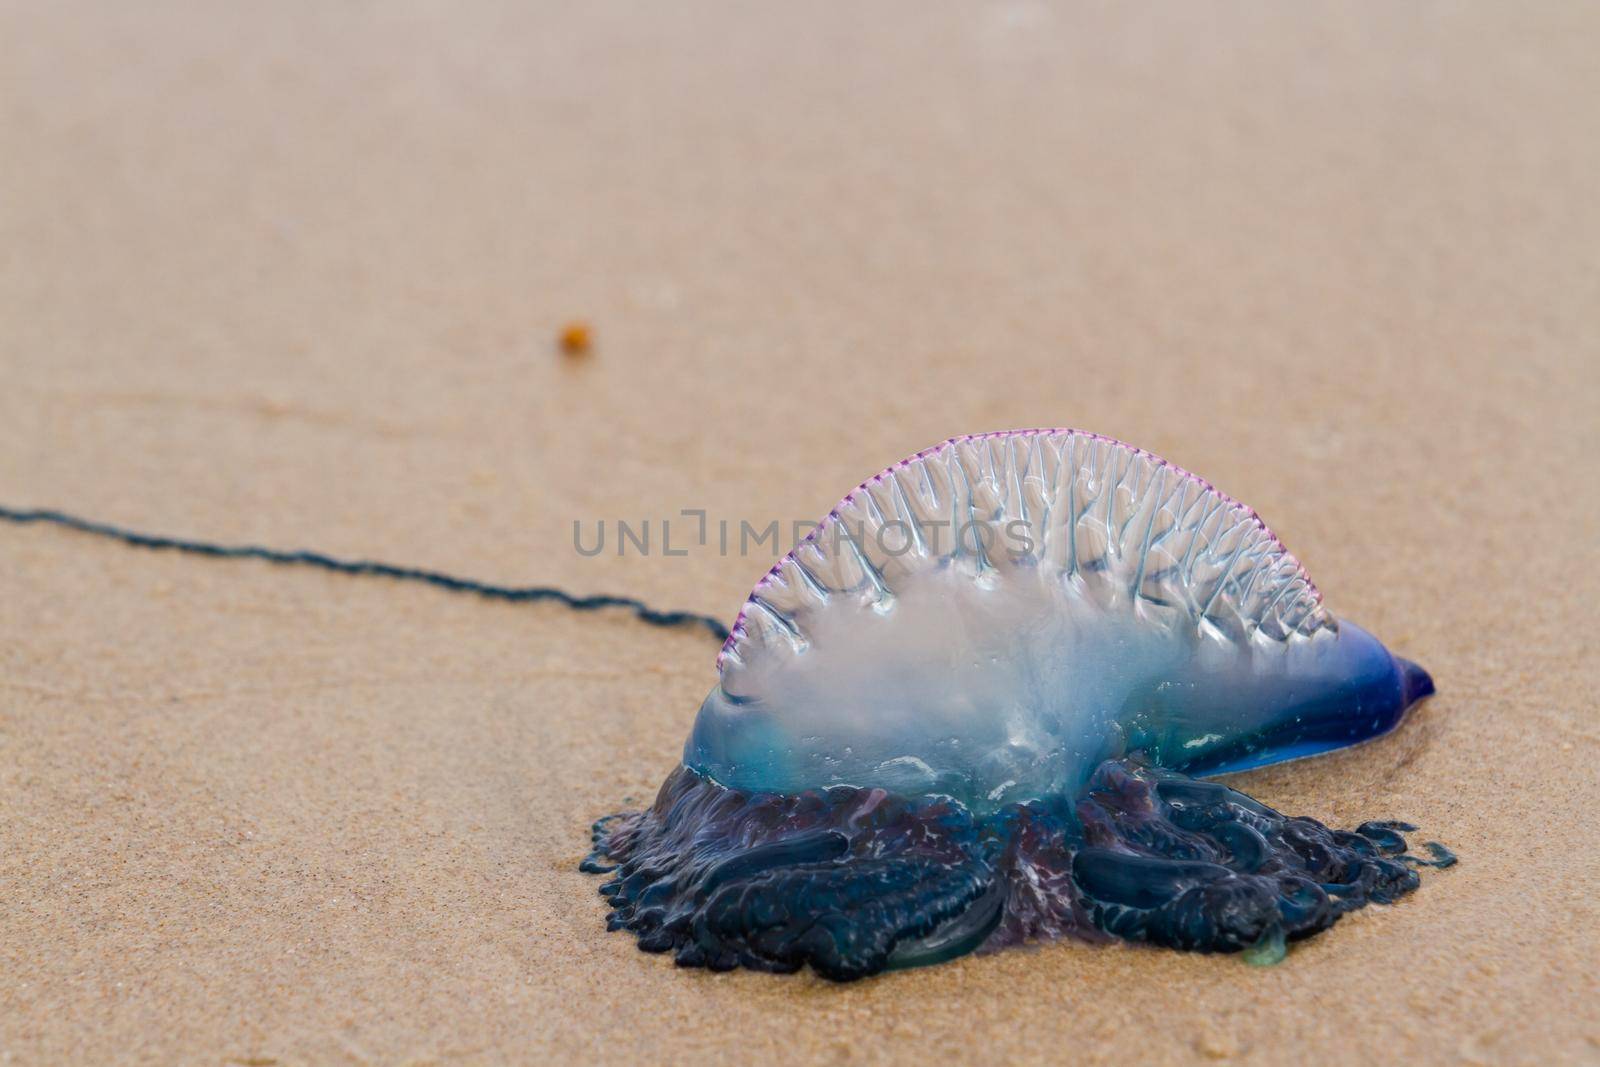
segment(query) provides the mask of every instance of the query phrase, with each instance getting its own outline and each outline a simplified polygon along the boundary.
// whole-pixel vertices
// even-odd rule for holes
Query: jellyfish
[[[1139,448],[1079,430],[1031,430],[960,436],[904,459],[854,489],[754,587],[717,659],[717,680],[696,716],[681,759],[649,808],[600,819],[583,869],[604,874],[610,926],[686,966],[792,972],[808,965],[825,978],[843,980],[1056,937],[1139,942],[1201,952],[1240,952],[1261,963],[1368,903],[1389,904],[1418,887],[1418,867],[1452,862],[1437,844],[1424,859],[1407,850],[1407,822],[1373,820],[1347,832],[1279,812],[1207,777],[1315,755],[1382,737],[1434,686],[1428,674],[1355,624],[1331,616],[1302,567],[1253,511],[1196,477]]]

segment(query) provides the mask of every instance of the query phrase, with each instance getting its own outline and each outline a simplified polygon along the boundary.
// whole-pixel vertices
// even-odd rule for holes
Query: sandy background
[[[1267,970],[1169,952],[1054,945],[837,987],[812,979],[682,972],[604,930],[595,880],[576,873],[592,817],[653,795],[710,683],[714,641],[619,618],[487,603],[394,583],[143,553],[54,529],[0,526],[0,1062],[898,1061],[1600,1063],[1595,613],[1600,533],[1600,9],[1585,5],[839,5],[353,4],[5,4],[0,9],[0,503],[60,507],[149,530],[390,559],[498,580],[625,592],[730,618],[771,554],[583,558],[572,549],[573,519],[811,519],[884,464],[958,431],[1076,425],[1148,446],[1259,508],[1307,565],[1333,606],[1433,670],[1441,691],[1393,738],[1353,752],[1247,776],[1242,786],[1270,803],[1341,824],[1402,815],[1464,857],[1399,907],[1364,911]],[[572,316],[595,324],[592,358],[563,360],[552,339]]]

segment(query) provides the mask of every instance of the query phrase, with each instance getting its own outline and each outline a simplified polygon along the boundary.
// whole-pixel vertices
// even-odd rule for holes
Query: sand
[[[616,592],[731,618],[771,551],[661,553],[659,522],[695,507],[734,524],[811,519],[884,464],[959,431],[1075,425],[1148,446],[1259,508],[1316,577],[1332,606],[1434,671],[1440,693],[1383,742],[1235,781],[1270,804],[1340,824],[1404,816],[1463,857],[1399,906],[1362,911],[1269,969],[1163,951],[1055,944],[837,987],[813,978],[683,972],[605,930],[595,880],[576,871],[593,817],[654,794],[710,681],[715,641],[610,615],[490,603],[386,581],[154,554],[51,528],[0,526],[0,1062],[796,1062],[1600,1063],[1595,613],[1600,529],[1600,188],[1600,13],[1578,5],[769,5],[423,4],[5,5],[0,35],[0,503],[58,507],[152,531],[370,556],[497,580]],[[651,554],[574,551],[573,521],[657,523]],[[556,339],[578,317],[592,325],[592,352],[565,357]]]

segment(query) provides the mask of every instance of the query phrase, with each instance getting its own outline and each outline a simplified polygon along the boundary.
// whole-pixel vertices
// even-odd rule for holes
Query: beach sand
[[[1397,906],[1357,913],[1270,968],[1166,951],[1056,943],[836,987],[813,977],[683,971],[606,930],[596,879],[577,872],[594,817],[652,798],[712,681],[715,640],[610,614],[490,602],[397,582],[142,551],[55,528],[0,525],[0,1055],[4,1063],[888,1062],[1600,1063],[1596,611],[1600,598],[1600,195],[1600,11],[1565,5],[921,5],[459,5],[4,5],[0,36],[0,503],[64,509],[149,531],[382,559],[498,581],[620,593],[730,619],[774,553],[737,550],[738,522],[812,520],[883,465],[957,432],[1076,425],[1146,446],[1255,506],[1304,562],[1333,608],[1432,670],[1440,691],[1386,740],[1235,781],[1268,804],[1340,825],[1405,817],[1462,857]],[[659,523],[674,518],[674,552],[694,528],[682,509],[706,509],[712,544],[666,556]],[[616,554],[616,520],[653,524],[651,552]],[[592,330],[588,355],[564,355],[557,340],[579,318]],[[573,546],[603,518],[613,539],[592,559]]]

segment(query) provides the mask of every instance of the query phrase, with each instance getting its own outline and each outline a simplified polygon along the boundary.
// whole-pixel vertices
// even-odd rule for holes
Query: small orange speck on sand
[[[586,322],[574,321],[567,324],[562,330],[559,337],[560,349],[569,356],[579,356],[587,354],[592,346],[591,330]]]
[[[1196,1042],[1196,1048],[1206,1058],[1217,1060],[1229,1059],[1237,1055],[1240,1048],[1230,1035],[1209,1028],[1201,1032]]]

